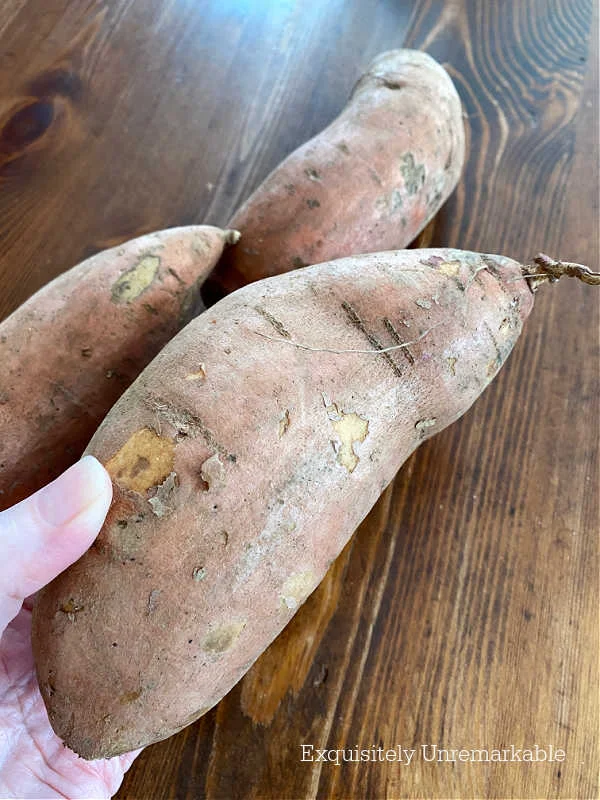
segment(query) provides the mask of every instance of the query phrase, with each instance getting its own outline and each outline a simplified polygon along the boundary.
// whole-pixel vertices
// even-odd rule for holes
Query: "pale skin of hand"
[[[117,791],[124,774],[140,751],[105,760],[85,761],[64,745],[51,728],[36,678],[31,645],[31,611],[34,594],[85,552],[98,534],[111,502],[112,490],[110,478],[100,463],[92,457],[85,457],[56,480],[34,495],[0,514],[0,798],[109,798]]]

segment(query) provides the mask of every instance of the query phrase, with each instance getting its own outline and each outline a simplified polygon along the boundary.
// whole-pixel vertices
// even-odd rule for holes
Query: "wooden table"
[[[534,313],[506,368],[466,417],[425,445],[410,459],[309,601],[238,686],[210,713],[180,734],[144,751],[118,792],[120,800],[172,798],[598,798],[598,394],[598,292],[571,280],[539,292]],[[598,11],[592,0],[414,0],[178,0],[3,0],[0,15],[0,318],[7,314],[42,284],[93,252],[150,230],[198,222],[221,224],[282,157],[326,125],[340,110],[360,70],[376,52],[405,44],[425,49],[447,66],[463,98],[469,133],[469,162],[458,190],[423,237],[425,242],[530,258],[539,250],[598,267]],[[424,759],[423,744],[447,748],[550,747],[566,751],[563,763],[434,763]],[[321,749],[395,747],[418,750],[411,763],[329,763],[302,761],[302,743]]]

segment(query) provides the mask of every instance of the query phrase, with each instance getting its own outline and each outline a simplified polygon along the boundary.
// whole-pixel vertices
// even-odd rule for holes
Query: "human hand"
[[[64,745],[51,728],[36,677],[31,646],[31,621],[32,595],[80,557],[89,547],[99,532],[111,502],[112,488],[108,473],[96,459],[88,455],[52,483],[22,502],[0,513],[0,748],[0,797],[37,798],[108,798],[116,792],[126,771],[140,751],[105,760],[85,761]]]

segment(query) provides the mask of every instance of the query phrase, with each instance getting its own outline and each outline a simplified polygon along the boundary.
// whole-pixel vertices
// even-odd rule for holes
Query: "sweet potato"
[[[37,293],[0,326],[0,355],[4,369],[0,382],[0,509],[15,503],[55,477],[79,456],[98,424],[112,404],[179,327],[182,310],[221,255],[222,235],[214,228],[181,228],[142,238],[89,259]],[[428,56],[414,51],[395,51],[379,56],[358,83],[348,107],[331,127],[291,156],[261,187],[238,215],[251,236],[248,249],[237,251],[234,281],[227,279],[228,288],[315,260],[365,250],[405,245],[417,234],[455,186],[464,156],[464,134],[459,100],[448,74]],[[126,291],[128,270],[134,270],[134,289]],[[304,204],[303,193],[310,187],[310,203]],[[298,245],[297,225],[305,230]],[[255,250],[265,238],[265,249]]]
[[[205,225],[167,230],[142,237],[88,259],[45,286],[0,324],[0,509],[8,507],[51,480],[79,457],[101,420],[120,395],[161,348],[191,316],[192,307],[198,295],[198,286],[218,261],[225,243],[236,239],[233,233]]]
[[[533,305],[533,295],[518,263],[506,258],[448,249],[387,252],[337,260],[255,283],[229,296],[188,325],[158,355],[112,409],[86,449],[105,463],[114,483],[114,499],[102,532],[85,556],[40,593],[33,617],[33,643],[40,686],[54,730],[84,758],[111,756],[166,737],[205,713],[238,681],[306,599],[404,461],[418,445],[462,415],[487,386],[507,358]]]
[[[412,50],[394,50],[377,55],[357,83],[343,112],[326,129],[295,151],[273,171],[232,218],[230,225],[243,233],[240,245],[227,251],[201,292],[207,304],[246,283],[304,266],[355,254],[406,247],[430,220],[456,186],[464,162],[465,136],[460,98],[447,72],[428,54]]]

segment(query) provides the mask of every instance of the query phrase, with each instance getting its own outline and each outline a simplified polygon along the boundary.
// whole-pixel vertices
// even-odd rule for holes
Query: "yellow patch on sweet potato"
[[[173,472],[175,443],[171,440],[160,436],[149,428],[144,428],[135,432],[122,447],[105,465],[112,479],[120,485],[135,492],[143,493],[152,487],[161,485],[169,475]]]
[[[338,463],[345,467],[349,473],[353,472],[359,462],[359,457],[354,451],[353,445],[357,442],[363,442],[368,434],[368,420],[364,419],[354,412],[348,413],[341,412],[337,415],[338,419],[330,419],[333,427],[340,441],[340,444],[337,450],[337,459]]]
[[[458,276],[461,264],[456,260],[454,261],[443,262],[439,264],[438,271],[444,275],[450,277]]]
[[[299,605],[303,603],[315,586],[317,582],[317,578],[311,570],[299,573],[292,574],[283,585],[281,593],[281,602],[283,607],[292,610],[296,609]]]
[[[185,379],[188,381],[204,381],[206,378],[206,373],[205,366],[202,362],[199,366],[198,371],[188,374]]]
[[[221,625],[212,630],[205,638],[202,645],[204,650],[214,653],[222,653],[230,649],[247,623],[243,622],[229,622]]]
[[[152,283],[156,278],[161,261],[159,257],[155,255],[146,255],[139,260],[134,266],[122,274],[112,286],[112,298],[115,303],[128,303],[140,296]]]

